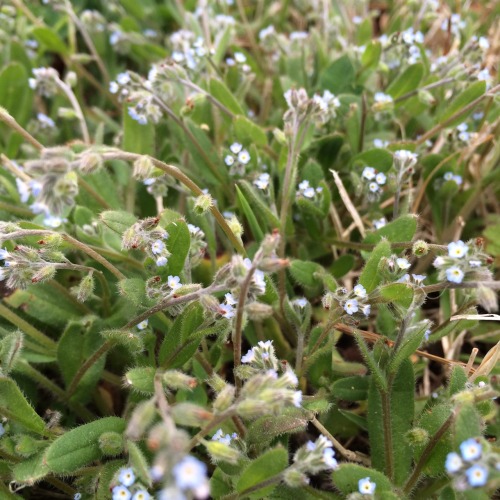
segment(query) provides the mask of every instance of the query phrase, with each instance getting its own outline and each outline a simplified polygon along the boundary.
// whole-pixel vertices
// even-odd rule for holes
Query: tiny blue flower
[[[142,489],[135,492],[132,498],[132,500],[150,500],[151,498],[150,494],[145,490]]]
[[[460,444],[460,449],[463,459],[468,461],[472,461],[477,459],[481,457],[482,447],[480,443],[474,438],[470,438]]]
[[[464,273],[459,267],[455,266],[451,267],[446,270],[446,276],[448,281],[456,283],[460,283],[462,282],[464,277]]]
[[[4,427],[2,423],[0,423],[0,437],[2,437],[5,433],[6,432]]]
[[[376,182],[380,185],[384,185],[386,182],[386,176],[385,174],[380,172],[380,173],[377,174],[375,178]]]
[[[412,274],[413,280],[414,280],[416,284],[421,284],[426,278],[426,276],[424,275]]]
[[[137,324],[137,328],[140,330],[143,330],[147,328],[148,324],[148,319],[146,319]]]
[[[480,267],[482,263],[480,260],[470,260],[469,263],[470,266],[473,267]]]
[[[173,291],[181,287],[182,286],[180,283],[180,278],[177,276],[175,276],[169,275],[167,281],[168,285]]]
[[[162,252],[165,248],[165,244],[160,240],[156,240],[151,246],[151,250],[153,253],[154,254],[158,254]]]
[[[460,240],[456,242],[452,242],[448,244],[449,257],[454,258],[462,258],[468,252],[469,248],[462,240]]]
[[[131,492],[124,486],[115,486],[112,490],[112,500],[130,500],[131,498]]]
[[[176,483],[177,487],[182,490],[191,489],[195,489],[203,485],[206,481],[207,468],[205,464],[193,457],[188,455],[175,465],[172,470]]]
[[[292,397],[292,401],[295,407],[301,407],[302,397],[302,392],[300,391],[295,391]]]
[[[73,498],[75,500],[81,500],[82,496],[83,495],[79,492],[75,493],[75,494]]]
[[[241,363],[250,363],[254,361],[255,361],[255,353],[253,348],[252,347],[241,359]]]
[[[232,305],[226,304],[220,304],[219,307],[219,313],[223,315],[226,319],[230,319],[234,317],[235,315],[234,309]],[[242,361],[243,363],[243,359],[242,357]]]
[[[5,249],[1,249],[0,247],[0,260],[3,260],[8,259],[9,255],[10,255],[8,251]]]
[[[333,449],[331,448],[326,448],[323,452],[322,460],[329,468],[333,469],[337,469],[338,467],[338,463],[336,459],[334,457],[335,453]]]
[[[408,269],[411,265],[407,259],[405,258],[398,258],[396,261],[396,263],[400,269],[404,270]]]
[[[121,484],[127,487],[131,486],[135,481],[135,476],[134,472],[132,468],[122,468],[119,473],[118,480]]]
[[[298,298],[293,301],[294,304],[301,308],[305,308],[308,303],[307,299],[303,298]]]
[[[361,307],[362,314],[363,313],[367,318],[370,314],[371,308],[371,305],[370,304],[366,304]]]
[[[309,440],[306,444],[306,447],[307,451],[314,451],[316,448],[316,444],[314,442],[310,441]]]
[[[359,284],[354,287],[353,291],[356,296],[360,298],[365,298],[367,294],[366,290],[363,285]]]
[[[344,310],[350,315],[358,311],[358,301],[355,299],[349,299],[351,300],[347,300],[344,306]]]
[[[479,464],[476,464],[471,467],[465,471],[469,484],[473,487],[479,487],[483,486],[487,483],[488,475],[488,470],[483,466]]]
[[[372,167],[365,167],[362,173],[362,177],[363,177],[368,180],[371,180],[375,178],[376,177],[376,173],[374,168]]]
[[[165,256],[161,256],[156,260],[156,264],[158,267],[162,267],[166,265],[168,261],[168,260]]]
[[[461,468],[463,464],[462,460],[459,455],[455,452],[450,452],[452,453],[448,453],[445,464],[445,468],[448,473],[453,474],[459,471]]]
[[[374,492],[376,487],[376,483],[371,481],[370,482],[370,477],[365,477],[367,478],[360,479],[358,482],[358,490],[361,494],[366,495],[373,495]]]

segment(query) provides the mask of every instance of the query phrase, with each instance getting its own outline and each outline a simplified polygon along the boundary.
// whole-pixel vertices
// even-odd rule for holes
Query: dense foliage
[[[0,7],[0,151],[0,260],[0,498],[104,499],[370,498],[488,499],[500,486],[499,424],[497,407],[500,343],[496,274],[500,258],[500,168],[498,70],[500,47],[499,4],[492,1],[455,1],[201,0],[173,1],[9,0]]]

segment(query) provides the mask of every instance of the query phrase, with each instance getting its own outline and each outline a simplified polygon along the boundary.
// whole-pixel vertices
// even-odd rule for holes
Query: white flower
[[[360,298],[364,298],[368,295],[367,294],[366,290],[363,285],[359,284],[355,286],[353,290],[355,295]]]
[[[480,37],[478,43],[479,47],[483,50],[488,50],[490,46],[489,41],[484,37]]]
[[[230,155],[226,155],[224,161],[227,166],[232,166],[234,163],[234,157]]]
[[[235,315],[234,309],[232,305],[228,304],[220,304],[219,306],[219,310],[220,314],[224,316],[226,319],[230,319],[234,317]]]
[[[465,255],[466,255],[469,249],[469,247],[461,240],[460,240],[456,242],[452,242],[448,244],[449,257],[456,259],[457,258],[461,258]]]
[[[293,301],[293,303],[297,305],[298,307],[302,308],[306,307],[306,306],[308,303],[307,299],[302,297],[303,298],[298,298]]]
[[[380,189],[379,185],[375,182],[371,182],[369,185],[369,190],[374,193],[378,192]]]
[[[358,311],[358,301],[355,299],[349,299],[351,300],[347,300],[344,306],[344,310],[350,315],[351,315]]]
[[[232,153],[234,154],[238,154],[242,149],[242,145],[239,143],[232,143],[229,148]]]
[[[269,26],[259,31],[259,38],[260,40],[264,40],[269,37],[275,34],[275,29],[273,25],[269,25]]]
[[[127,487],[131,486],[135,481],[135,476],[134,472],[132,468],[124,468],[122,469],[121,469],[118,477],[118,481],[122,484]]]
[[[382,92],[376,92],[374,96],[374,99],[376,103],[381,104],[386,104],[391,103],[393,102],[393,98],[389,95]]]
[[[445,262],[445,259],[443,257],[439,256],[433,261],[433,263],[434,267],[438,268],[442,266]]]
[[[375,228],[377,230],[385,226],[387,222],[385,218],[383,216],[382,218],[373,220],[373,224]]]
[[[181,287],[183,285],[181,285],[179,276],[175,276],[169,275],[167,279],[168,286],[173,290],[173,291]]]
[[[245,149],[238,153],[238,161],[243,164],[245,165],[249,162],[251,158],[247,150]]]
[[[404,270],[408,269],[411,265],[407,259],[405,258],[398,258],[396,261],[396,263],[400,269]]]
[[[469,263],[470,266],[473,267],[480,267],[482,264],[483,263],[479,260],[470,260]]]
[[[207,468],[205,464],[193,457],[188,455],[174,466],[172,470],[176,483],[177,487],[183,490],[197,488],[206,482],[206,478]]]
[[[234,58],[236,62],[241,64],[246,62],[246,57],[243,53],[239,52],[237,52],[234,54]]]
[[[445,464],[445,468],[447,472],[452,474],[458,472],[461,468],[463,464],[462,460],[459,455],[455,452],[450,452],[452,453],[448,453]]]
[[[270,175],[267,173],[263,173],[255,180],[253,182],[256,187],[262,190],[266,190],[268,188],[270,180]]]
[[[162,267],[166,265],[168,263],[168,259],[164,256],[160,256],[160,257],[156,259],[156,264],[158,267]]]
[[[241,359],[241,363],[251,363],[256,360],[255,356],[255,353],[252,347]]]
[[[165,248],[165,244],[160,240],[156,240],[151,246],[151,250],[154,255],[161,253]]]
[[[376,488],[376,483],[370,481],[370,477],[365,477],[367,478],[360,479],[358,482],[358,489],[361,494],[366,495],[373,495],[374,492]]]
[[[380,185],[384,185],[386,182],[386,178],[385,174],[380,172],[380,173],[377,174],[375,178],[376,182]]]
[[[138,329],[142,331],[143,330],[147,328],[148,324],[148,319],[143,320],[143,321],[136,325]]]
[[[448,281],[456,283],[460,283],[462,282],[464,277],[464,273],[459,267],[455,266],[451,267],[446,270],[446,276]]]
[[[233,295],[233,294],[228,292],[228,293],[225,294],[225,303],[228,305],[233,306],[237,304],[237,301]]]
[[[369,166],[365,167],[362,173],[362,177],[363,177],[368,180],[371,180],[375,178],[376,176],[376,172],[374,168],[372,167],[367,167]]]

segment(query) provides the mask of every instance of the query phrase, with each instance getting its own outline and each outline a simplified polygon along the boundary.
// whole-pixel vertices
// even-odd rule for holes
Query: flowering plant
[[[499,395],[498,270],[500,243],[498,144],[498,27],[489,1],[455,12],[460,2],[368,2],[200,0],[168,2],[117,0],[97,4],[86,0],[11,1],[0,7],[0,122],[0,214],[0,498],[146,499],[263,498],[490,498],[500,486],[499,423],[495,399]]]

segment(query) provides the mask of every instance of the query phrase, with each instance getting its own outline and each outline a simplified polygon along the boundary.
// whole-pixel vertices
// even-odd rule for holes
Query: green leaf
[[[33,93],[28,84],[28,74],[24,66],[19,63],[11,63],[3,67],[0,76],[0,106],[5,108],[11,116],[15,118],[18,123],[24,126],[30,118],[32,111],[32,107]]]
[[[124,211],[104,211],[99,216],[101,221],[108,227],[112,230],[121,235],[134,224],[138,220],[135,216],[128,212]]]
[[[315,272],[319,275],[324,273],[323,267],[314,262],[308,261],[297,260],[293,260],[290,265],[289,270],[292,276],[297,282],[303,286],[309,287],[313,287],[317,286],[321,284],[321,280],[319,276],[315,276]]]
[[[371,166],[380,172],[386,172],[392,167],[393,163],[393,156],[388,150],[384,149],[374,148],[359,153],[352,158],[352,164],[355,165],[359,163],[367,166]]]
[[[387,383],[385,375],[379,365],[375,359],[373,352],[368,348],[367,344],[362,335],[355,331],[354,336],[364,360],[370,370],[372,376],[372,380],[377,387],[381,390],[387,390]]]
[[[408,331],[403,341],[397,351],[393,353],[387,368],[388,373],[395,374],[403,362],[410,357],[421,344],[428,328],[428,323],[424,322],[422,326],[417,331]]]
[[[46,429],[45,422],[36,412],[24,396],[14,380],[0,374],[0,415],[1,415],[21,425],[32,432],[42,435],[48,435],[49,433]]]
[[[57,357],[60,370],[67,388],[70,385],[80,366],[102,345],[103,341],[99,331],[99,326],[94,324],[95,318],[87,318],[83,320],[69,322],[58,343],[57,350]],[[90,400],[96,386],[100,379],[106,360],[106,356],[101,356],[86,372],[80,381],[72,397],[74,400],[86,403]]]
[[[229,110],[236,115],[243,115],[245,114],[240,104],[225,84],[225,83],[218,79],[212,78],[209,83],[209,87],[211,95],[229,109]]]
[[[278,482],[266,487],[260,488],[247,495],[243,492],[248,489],[282,472],[288,465],[288,451],[282,447],[277,447],[266,452],[247,466],[241,475],[237,483],[236,488],[237,492],[244,498],[260,499],[268,497],[277,485]]]
[[[336,259],[332,265],[329,269],[332,275],[336,278],[340,278],[344,276],[354,267],[355,261],[355,257],[351,254],[345,254]]]
[[[448,391],[449,398],[455,394],[464,390],[466,385],[468,381],[468,378],[464,368],[458,365],[454,365],[452,369],[448,384]]]
[[[346,377],[338,380],[333,383],[331,389],[332,395],[337,399],[354,402],[367,399],[369,383],[369,377],[354,376],[352,377]]]
[[[409,66],[404,72],[399,74],[391,83],[386,90],[386,93],[390,95],[394,99],[414,90],[417,88],[424,75],[424,67],[422,63],[418,63]]]
[[[131,388],[139,393],[149,395],[154,394],[154,386],[155,368],[151,367],[137,367],[129,370],[125,373],[125,379],[127,383]]]
[[[2,372],[6,375],[15,368],[17,362],[20,358],[21,351],[23,347],[24,339],[22,332],[19,329],[6,335],[0,342],[0,365]]]
[[[45,450],[41,450],[38,454],[15,465],[12,469],[13,480],[21,484],[32,485],[39,481],[48,474],[50,470],[44,459]]]
[[[238,116],[234,122],[234,131],[237,138],[241,142],[246,144],[250,143],[260,147],[263,147],[267,145],[267,137],[265,133],[258,125],[254,123],[244,116]]]
[[[414,295],[414,291],[412,287],[406,284],[402,283],[391,283],[393,284],[385,285],[380,287],[380,295],[384,302],[394,303],[406,310],[410,307],[413,301]]]
[[[155,125],[149,121],[146,125],[142,125],[135,120],[131,118],[128,112],[128,105],[125,101],[123,109],[123,149],[128,152],[155,156]]]
[[[131,301],[134,305],[138,306],[148,301],[146,294],[146,285],[144,279],[140,278],[127,278],[119,281],[118,286],[119,293],[126,298]]]
[[[465,90],[463,91],[448,104],[444,108],[442,113],[439,117],[439,123],[443,123],[448,119],[486,92],[486,81],[477,81],[467,86]],[[469,113],[473,112],[472,108],[468,113],[460,116],[452,122],[446,125],[452,127],[464,121]]]
[[[187,225],[184,220],[179,220],[169,223],[165,228],[169,235],[166,243],[168,251],[171,253],[166,267],[168,274],[175,276],[180,274],[183,271],[186,258],[189,252],[191,240],[190,239],[190,233]]]
[[[383,238],[388,239],[391,243],[406,242],[412,241],[417,229],[417,217],[413,215],[404,215],[389,223],[372,233],[371,233],[365,238],[364,243],[368,243],[373,244],[378,242]]]
[[[332,478],[335,485],[345,497],[351,493],[358,492],[359,485],[358,484],[359,480],[370,476],[371,481],[376,483],[376,496],[392,491],[392,486],[390,480],[382,473],[369,468],[354,464],[343,463],[332,473]]]
[[[461,443],[470,438],[475,438],[480,436],[483,434],[481,417],[478,412],[473,403],[466,403],[459,406],[453,425],[453,439],[454,449],[458,450]]]
[[[381,396],[374,379],[370,384],[368,402],[368,414],[367,418],[373,467],[380,471],[385,471],[386,461],[384,441],[385,437],[384,426],[384,419],[390,418],[391,424],[392,448],[395,484],[400,485],[407,479],[412,461],[411,449],[404,436],[412,428],[414,413],[414,401],[415,381],[412,363],[405,359],[394,379],[393,385],[390,390],[390,416],[384,415]]]
[[[40,45],[50,51],[63,55],[68,55],[69,52],[67,44],[51,29],[47,27],[36,27],[31,30],[32,35]]]
[[[235,187],[239,203],[245,216],[247,220],[255,240],[258,242],[262,241],[264,237],[264,232],[260,227],[258,222],[251,208],[244,195],[241,191],[237,185]]]
[[[151,487],[151,480],[149,472],[150,467],[144,454],[137,444],[135,442],[128,440],[127,443],[127,447],[130,464],[143,483]]]
[[[382,52],[382,48],[380,42],[376,41],[371,41],[366,47],[361,57],[361,62],[363,66],[363,70],[376,68],[378,64]]]
[[[48,448],[45,455],[45,461],[51,472],[58,474],[69,474],[93,462],[102,458],[102,453],[99,446],[99,439],[100,435],[106,432],[112,432],[123,433],[125,429],[126,423],[124,419],[117,417],[106,417],[90,423],[74,428],[55,440]]]
[[[297,411],[290,411],[286,410],[284,414],[267,416],[260,417],[251,424],[248,429],[247,439],[248,445],[256,446],[259,449],[267,448],[273,439],[284,434],[290,434],[305,431],[308,421],[303,412]]]
[[[130,353],[134,355],[142,351],[144,348],[143,340],[140,332],[136,331],[115,329],[116,330],[105,330],[101,332],[102,337],[107,340],[111,341],[114,345],[120,345],[126,348]]]
[[[239,185],[247,200],[261,224],[261,227],[265,227],[271,231],[276,228],[280,228],[280,222],[277,216],[269,207],[257,193],[251,185],[246,181],[240,181]]]
[[[381,281],[381,277],[378,271],[379,262],[384,257],[389,257],[391,254],[391,250],[389,242],[384,239],[378,243],[371,253],[361,274],[358,282],[364,286],[368,293],[372,292]]]
[[[333,62],[320,74],[320,88],[328,90],[335,94],[346,93],[353,90],[352,89],[355,79],[355,69],[350,59],[346,54]]]

